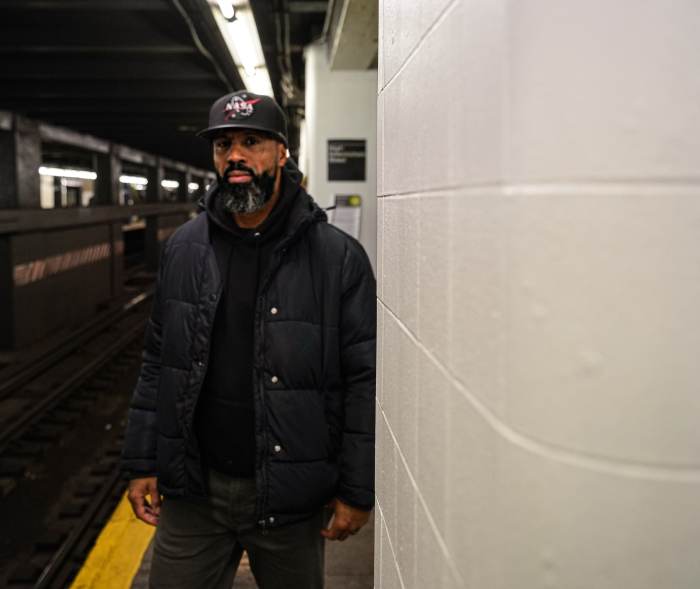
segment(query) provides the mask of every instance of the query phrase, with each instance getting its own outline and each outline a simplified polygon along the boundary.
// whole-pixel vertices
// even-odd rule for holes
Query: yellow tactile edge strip
[[[125,494],[96,542],[80,572],[72,584],[70,589],[129,589],[141,563],[144,554],[156,529],[136,519]]]

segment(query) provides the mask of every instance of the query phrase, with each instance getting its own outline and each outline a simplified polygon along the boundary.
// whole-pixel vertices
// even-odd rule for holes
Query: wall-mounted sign
[[[352,236],[359,239],[360,229],[362,198],[360,195],[354,194],[352,195],[336,195],[334,208],[329,211],[329,221],[336,226]]]
[[[329,139],[328,144],[328,181],[366,181],[366,140],[344,139]]]

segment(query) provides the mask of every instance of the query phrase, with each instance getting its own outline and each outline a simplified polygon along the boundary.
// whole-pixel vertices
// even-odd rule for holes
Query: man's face
[[[227,130],[212,141],[214,163],[219,182],[219,196],[222,200],[224,210],[234,213],[252,213],[261,209],[270,199],[279,187],[280,169],[286,161],[286,149],[282,143],[263,133],[252,130]]]

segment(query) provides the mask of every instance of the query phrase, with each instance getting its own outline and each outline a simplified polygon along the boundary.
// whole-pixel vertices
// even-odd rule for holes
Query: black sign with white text
[[[328,141],[328,181],[366,181],[366,140],[342,139],[333,139]]]

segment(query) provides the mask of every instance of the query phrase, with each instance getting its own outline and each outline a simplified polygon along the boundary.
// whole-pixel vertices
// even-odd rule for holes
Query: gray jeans
[[[210,495],[207,500],[164,499],[156,531],[149,583],[150,589],[230,589],[244,549],[248,554],[251,569],[260,589],[322,589],[324,573],[324,540],[320,533],[326,522],[323,509],[313,518],[301,522],[264,531],[255,524],[255,484],[253,479],[236,479],[211,471],[209,477]]]

